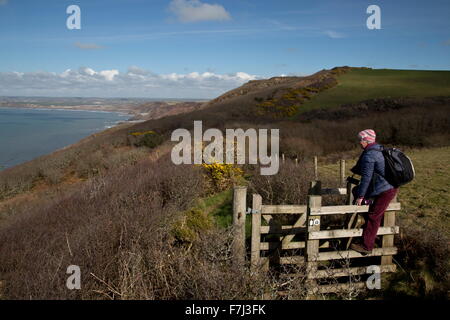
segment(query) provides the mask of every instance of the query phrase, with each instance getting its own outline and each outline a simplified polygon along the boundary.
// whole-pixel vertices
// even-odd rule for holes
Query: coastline
[[[71,111],[77,111],[96,112],[113,113],[117,113],[123,115],[136,115],[137,113],[130,109],[122,108],[118,108],[114,106],[107,105],[107,106],[103,105],[99,107],[98,105],[80,105],[72,106],[52,105],[48,106],[36,105],[4,105],[0,103],[0,108],[28,109],[35,110],[48,110]]]
[[[83,106],[52,106],[48,107],[42,106],[14,106],[4,105],[0,104],[0,109],[22,109],[39,110],[46,111],[50,110],[61,111],[78,111],[98,113],[114,113],[120,116],[126,116],[129,118],[125,120],[119,120],[112,125],[106,126],[105,125],[105,129],[108,129],[122,123],[137,123],[142,121],[130,120],[138,114],[130,110],[126,112],[117,110],[104,110],[96,109],[92,108],[92,109],[83,108]]]
[[[7,137],[10,135],[3,136],[3,140],[2,144],[5,149],[4,157],[2,157],[0,165],[0,171],[2,171],[22,164],[42,156],[48,155],[60,150],[68,148],[90,137],[120,126],[132,125],[135,121],[128,121],[133,116],[128,113],[125,113],[117,111],[91,110],[84,110],[86,109],[79,110],[74,108],[68,109],[47,108],[42,106],[34,108],[19,108],[15,106],[1,106],[0,111],[5,110],[8,115],[9,111],[14,112],[23,109],[37,110],[36,114],[40,111],[49,113],[54,110],[59,112],[70,111],[90,112],[100,114],[114,114],[114,116],[102,116],[98,115],[93,117],[103,119],[104,118],[103,124],[98,125],[92,128],[91,133],[76,140],[68,141],[68,143],[50,150],[43,151],[44,153],[33,156],[23,156],[24,151],[19,147],[16,148],[11,141],[16,141],[11,137]],[[74,133],[72,131],[68,131],[69,135]],[[65,117],[72,118],[71,114]],[[113,117],[113,119],[108,120],[109,117]],[[8,124],[8,120],[5,121],[5,124]],[[76,114],[72,115],[77,118]],[[14,155],[14,157],[10,159],[10,158]],[[20,161],[16,163],[15,161]]]

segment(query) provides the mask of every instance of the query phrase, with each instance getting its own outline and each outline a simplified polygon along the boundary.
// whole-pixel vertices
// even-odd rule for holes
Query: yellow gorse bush
[[[148,131],[142,132],[132,132],[131,135],[136,136],[138,136],[148,134],[155,134],[157,133],[151,130]]]
[[[209,178],[216,188],[220,190],[223,190],[234,182],[238,178],[242,176],[244,172],[238,167],[232,164],[224,164],[216,162],[210,163],[203,163],[202,166],[206,171]]]
[[[204,163],[202,165],[211,175],[214,179],[219,180],[225,177],[242,175],[243,171],[240,168],[236,167],[232,164],[223,164],[215,162],[210,164]]]

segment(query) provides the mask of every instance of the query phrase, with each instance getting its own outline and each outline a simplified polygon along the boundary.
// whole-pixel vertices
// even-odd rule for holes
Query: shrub
[[[150,270],[145,266],[152,259],[148,256],[143,260],[134,260],[130,258],[129,253],[142,254],[136,243],[143,240],[139,248],[159,246],[159,251],[164,250],[166,243],[158,243],[158,230],[163,230],[165,237],[169,237],[168,231],[175,213],[187,210],[194,200],[203,193],[201,181],[202,177],[200,170],[194,166],[184,167],[174,166],[168,157],[161,159],[156,163],[145,160],[132,167],[127,167],[116,170],[113,174],[91,178],[81,188],[63,196],[55,197],[50,201],[42,201],[33,207],[9,217],[0,227],[0,272],[2,280],[5,280],[4,293],[7,298],[40,298],[45,299],[122,297],[122,292],[118,295],[113,293],[109,288],[119,288],[137,279],[128,277],[141,276]],[[65,268],[71,264],[79,265],[82,271],[83,287],[82,292],[70,292],[65,286]],[[149,292],[138,292],[127,287],[130,291],[126,294],[142,297]],[[135,271],[120,268],[126,265],[133,267]],[[152,285],[151,275],[149,281],[147,288]]]
[[[231,186],[242,178],[243,172],[240,168],[232,164],[222,164],[215,162],[210,164],[204,163],[202,165],[206,172],[206,176],[211,186],[213,191],[222,191],[226,189]]]
[[[259,174],[259,166],[254,166],[246,172],[251,175],[249,185],[250,193],[256,193],[260,194],[266,203],[275,205],[282,204],[302,204],[306,203],[306,198],[309,188],[309,184],[314,178],[313,171],[311,165],[301,161],[298,165],[295,165],[294,161],[287,159],[285,163],[280,164],[279,172],[275,175],[265,176]]]
[[[0,271],[2,282],[2,297],[9,299],[260,299],[272,286],[270,277],[251,274],[248,268],[235,268],[231,260],[231,247],[232,239],[230,229],[216,229],[205,212],[189,209],[195,199],[203,194],[201,168],[193,166],[174,166],[168,157],[162,157],[155,163],[145,159],[134,166],[121,168],[108,175],[91,178],[81,188],[70,194],[41,203],[35,207],[10,217],[0,225]],[[73,264],[81,267],[82,290],[68,290],[65,285],[67,278],[66,267]]]
[[[164,140],[163,136],[151,130],[143,132],[135,132],[131,133],[129,140],[133,146],[141,147],[144,146],[150,148],[154,148],[161,144]]]
[[[182,243],[186,243],[190,244],[197,240],[201,233],[206,232],[213,227],[213,222],[210,216],[203,211],[197,208],[189,210],[183,214],[181,216],[173,225],[172,233],[177,240]]]

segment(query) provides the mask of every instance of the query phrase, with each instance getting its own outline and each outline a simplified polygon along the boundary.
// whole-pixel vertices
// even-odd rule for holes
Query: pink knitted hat
[[[366,129],[358,133],[358,139],[359,137],[360,141],[364,141],[368,143],[372,143],[375,142],[376,138],[376,134],[374,130],[370,129]]]

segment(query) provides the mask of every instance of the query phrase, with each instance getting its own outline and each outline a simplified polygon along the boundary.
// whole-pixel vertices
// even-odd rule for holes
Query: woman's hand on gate
[[[364,198],[360,197],[362,198],[358,198],[356,201],[356,205],[361,206],[364,200]]]

